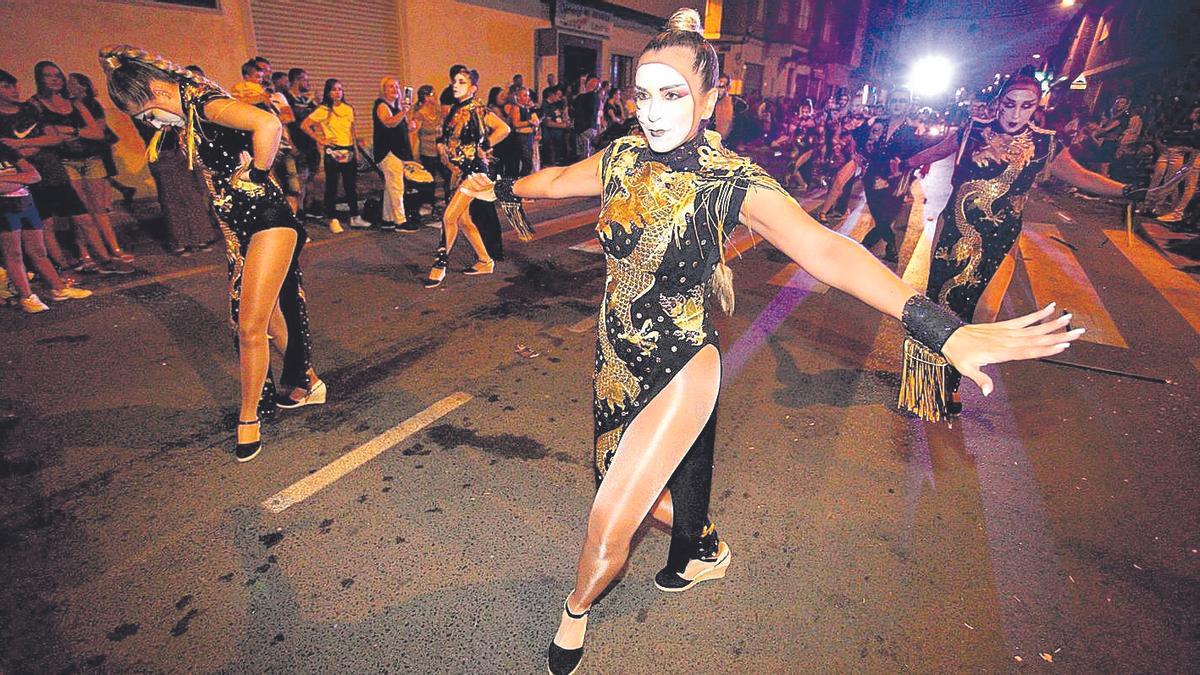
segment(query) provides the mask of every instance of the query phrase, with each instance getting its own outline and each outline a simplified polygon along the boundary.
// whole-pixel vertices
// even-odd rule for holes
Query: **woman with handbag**
[[[331,232],[338,233],[342,231],[335,208],[338,194],[337,183],[341,179],[349,208],[351,218],[349,225],[356,228],[367,228],[371,226],[359,215],[357,187],[358,159],[354,109],[346,103],[344,87],[338,79],[326,79],[321,104],[302,122],[301,129],[315,139],[322,153],[326,173],[324,207]]]

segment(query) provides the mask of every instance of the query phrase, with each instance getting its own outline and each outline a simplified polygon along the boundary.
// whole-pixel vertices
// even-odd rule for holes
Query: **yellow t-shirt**
[[[341,146],[350,146],[355,145],[352,130],[354,118],[354,112],[352,107],[340,101],[331,108],[321,104],[306,118],[319,124],[327,139],[331,140],[333,144]]]
[[[230,90],[233,98],[249,105],[257,105],[265,103],[268,99],[267,94],[263,86],[258,83],[244,80],[234,85]]]

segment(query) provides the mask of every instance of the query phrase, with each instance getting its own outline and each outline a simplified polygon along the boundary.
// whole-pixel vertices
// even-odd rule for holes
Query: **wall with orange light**
[[[448,82],[448,70],[451,65],[462,63],[479,71],[481,96],[492,86],[509,85],[513,74],[522,73],[527,84],[534,84],[534,31],[550,26],[548,5],[538,0],[398,0],[400,37],[401,80],[415,87],[430,83],[438,93]]]
[[[134,184],[145,194],[153,192],[153,184],[145,169],[144,148],[128,117],[115,112],[106,94],[105,79],[97,58],[97,51],[106,44],[127,43],[161,53],[182,65],[199,64],[211,78],[228,85],[240,80],[240,66],[251,54],[253,44],[248,16],[248,0],[221,0],[219,10],[206,10],[120,0],[1,0],[0,21],[7,37],[0,41],[0,66],[18,78],[22,96],[28,97],[35,93],[33,66],[40,60],[54,60],[66,73],[82,72],[91,78],[108,115],[109,124],[123,140],[115,147],[119,167],[128,175],[121,179]]]

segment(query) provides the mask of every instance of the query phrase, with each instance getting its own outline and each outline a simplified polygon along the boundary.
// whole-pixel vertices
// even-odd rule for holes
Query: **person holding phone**
[[[404,208],[404,161],[413,161],[408,118],[411,102],[411,87],[402,89],[398,80],[389,76],[382,79],[380,85],[380,96],[375,102],[373,110],[373,156],[384,177],[381,229],[390,231],[413,232],[419,230],[419,225],[408,223]]]

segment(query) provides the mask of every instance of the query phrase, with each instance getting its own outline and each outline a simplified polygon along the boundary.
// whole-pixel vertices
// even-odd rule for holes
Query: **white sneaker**
[[[20,304],[23,310],[27,313],[33,314],[48,311],[49,307],[39,299],[36,294],[33,294],[28,297],[20,299]]]
[[[349,225],[351,228],[362,229],[366,229],[371,227],[371,224],[363,219],[361,216],[355,216],[350,220]]]
[[[74,299],[81,299],[93,296],[93,291],[75,287],[65,287],[60,291],[52,291],[50,296],[52,301],[59,302]]]
[[[336,234],[344,232],[344,231],[339,220],[335,218],[329,221],[329,228],[332,234]]]

